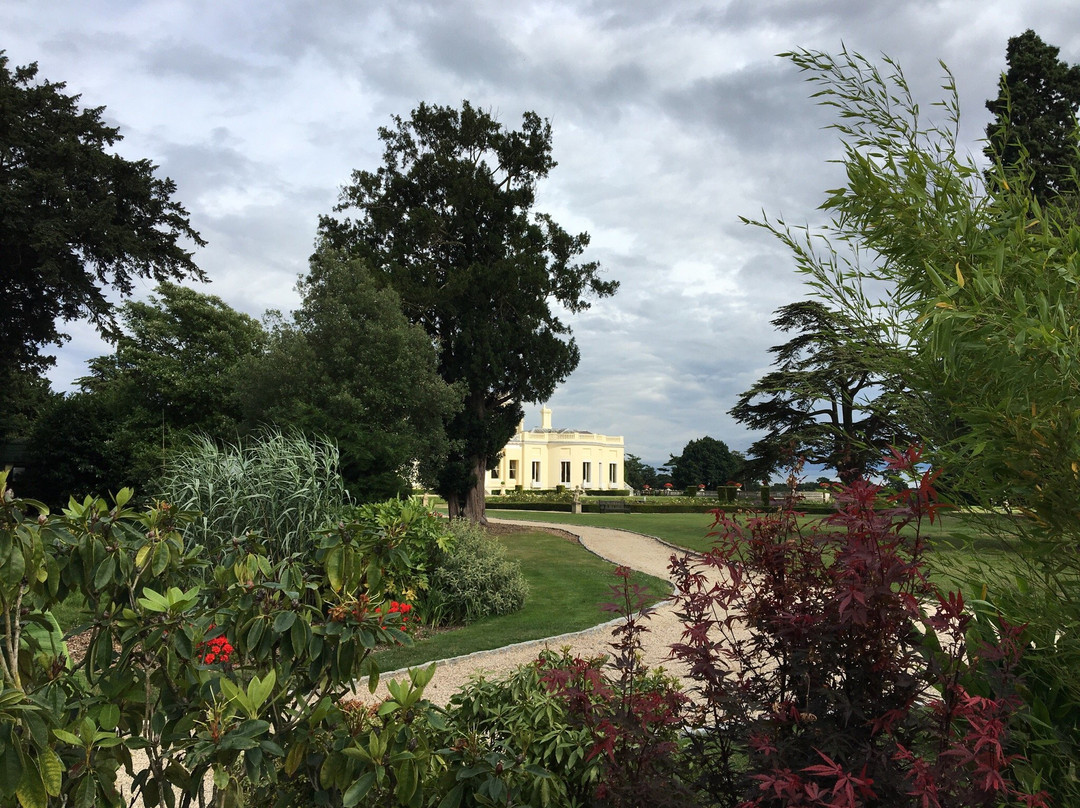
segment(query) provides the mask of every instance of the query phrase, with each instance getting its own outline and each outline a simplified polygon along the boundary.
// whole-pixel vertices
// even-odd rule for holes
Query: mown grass
[[[988,565],[1009,570],[1019,564],[1020,560],[999,535],[1008,530],[1013,517],[1001,515],[946,513],[939,515],[932,526],[925,520],[920,529],[933,550],[927,558],[934,578],[942,584],[961,585],[980,578],[979,569]],[[655,536],[680,547],[699,552],[708,551],[714,540],[708,536],[714,517],[707,513],[670,513],[660,514],[642,513],[572,514],[561,512],[502,510],[487,508],[488,514],[491,518],[613,528]],[[806,516],[804,522],[809,523],[823,518],[819,516]]]
[[[510,556],[518,560],[530,587],[530,593],[523,608],[515,614],[486,618],[458,629],[436,633],[409,646],[379,651],[375,656],[376,663],[383,672],[516,643],[585,629],[611,619],[615,616],[601,609],[600,604],[611,600],[610,587],[615,581],[613,565],[598,558],[577,544],[545,531],[525,530],[496,537],[505,545]],[[635,572],[630,580],[647,588],[652,602],[662,600],[670,594],[670,587],[664,580]]]
[[[601,527],[620,529],[657,537],[681,547],[697,551],[705,551],[711,547],[711,540],[705,539],[714,518],[710,513],[596,513],[574,514],[563,512],[541,512],[537,511],[501,510],[489,507],[486,512],[491,518]]]

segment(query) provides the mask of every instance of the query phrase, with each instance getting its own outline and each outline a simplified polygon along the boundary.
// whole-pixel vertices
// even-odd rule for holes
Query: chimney
[[[551,409],[547,407],[543,407],[541,410],[541,429],[551,429]]]

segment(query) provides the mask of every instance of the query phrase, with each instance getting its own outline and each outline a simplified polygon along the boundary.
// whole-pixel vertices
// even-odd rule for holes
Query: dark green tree
[[[576,263],[588,243],[588,234],[569,235],[549,216],[533,212],[536,185],[553,167],[550,124],[531,112],[525,114],[520,130],[509,130],[485,112],[464,101],[461,109],[421,104],[407,120],[395,116],[393,127],[378,130],[384,145],[384,165],[375,172],[355,171],[335,211],[353,218],[322,217],[320,227],[321,242],[367,260],[377,279],[396,289],[409,320],[422,326],[437,349],[439,373],[445,381],[465,387],[464,407],[446,426],[454,445],[439,475],[438,489],[448,502],[450,514],[485,522],[483,476],[523,417],[522,404],[546,400],[579,363],[579,350],[554,306],[573,313],[588,307],[587,294],[612,295],[618,284],[600,279],[597,263]]]
[[[126,485],[139,485],[140,494],[146,479],[135,477],[135,470],[147,449],[159,464],[161,455],[151,436],[132,432],[112,398],[82,391],[63,394],[54,394],[35,419],[25,455],[26,469],[12,481],[17,494],[40,500],[54,508],[65,506],[71,496],[81,501],[88,494],[114,493]]]
[[[644,463],[641,458],[628,452],[624,458],[624,478],[627,484],[633,488],[640,491],[647,484],[652,488],[657,487],[657,472],[655,468]]]
[[[268,352],[248,363],[243,375],[246,421],[250,427],[263,422],[332,438],[340,448],[340,470],[353,498],[363,502],[409,492],[414,474],[423,482],[434,479],[448,450],[444,424],[461,407],[461,389],[446,384],[436,370],[435,349],[423,329],[407,322],[397,292],[376,282],[361,260],[348,260],[331,251],[321,251],[312,258],[310,271],[298,284],[303,303],[290,322],[275,327]]]
[[[789,342],[770,348],[776,368],[743,393],[729,414],[751,429],[769,432],[750,447],[749,473],[756,479],[765,479],[783,462],[797,455],[812,463],[835,469],[843,483],[850,482],[866,474],[881,458],[888,446],[907,441],[903,431],[889,410],[890,401],[900,388],[898,379],[878,372],[881,348],[872,331],[858,327],[853,319],[816,301],[808,300],[780,307],[771,323],[783,332],[797,331]]]
[[[1075,193],[1075,175],[1080,168],[1080,134],[1077,127],[1077,112],[1080,107],[1080,66],[1068,64],[1058,58],[1059,48],[1046,43],[1031,29],[1009,39],[1007,47],[1007,71],[1000,76],[998,96],[986,102],[986,107],[995,116],[987,127],[987,157],[1000,162],[1010,177],[1019,169],[1028,179],[1033,196],[1043,204],[1064,193]]]
[[[742,470],[743,459],[736,453],[732,452],[724,442],[707,436],[687,442],[680,455],[672,455],[666,465],[671,471],[671,482],[675,488],[682,489],[703,484],[708,488],[714,489],[736,479]]]
[[[258,321],[229,307],[221,299],[163,281],[147,301],[127,301],[120,309],[121,330],[114,353],[89,360],[89,374],[79,380],[80,392],[53,402],[35,425],[27,452],[27,493],[54,502],[63,502],[72,494],[79,497],[132,485],[142,494],[161,468],[165,451],[185,440],[188,432],[197,431],[218,439],[235,439],[241,424],[241,395],[236,378],[241,361],[262,352],[266,334]],[[66,422],[94,426],[73,436]]]
[[[47,377],[31,371],[12,368],[6,374],[0,370],[0,415],[0,469],[9,464],[22,465],[17,460],[21,458],[35,421],[48,405],[53,394]]]
[[[79,382],[83,389],[96,393],[111,388],[125,403],[125,410],[145,412],[157,427],[201,431],[213,437],[233,438],[242,418],[241,405],[242,392],[237,387],[236,371],[242,360],[262,353],[267,335],[258,320],[237,311],[216,296],[204,294],[183,286],[161,282],[147,302],[129,301],[122,306],[123,333],[118,337],[115,353],[89,361],[90,374]]]
[[[128,161],[108,151],[121,137],[117,129],[102,123],[103,107],[81,109],[78,96],[64,94],[65,84],[36,80],[37,64],[9,69],[7,58],[0,51],[0,263],[4,277],[0,297],[0,379],[15,370],[39,370],[54,361],[42,349],[68,339],[58,328],[58,320],[89,319],[106,338],[117,338],[119,330],[106,289],[129,295],[135,278],[172,279],[205,278],[181,243],[204,244],[190,224],[186,210],[173,199],[175,183],[155,176],[155,166],[147,160]]]

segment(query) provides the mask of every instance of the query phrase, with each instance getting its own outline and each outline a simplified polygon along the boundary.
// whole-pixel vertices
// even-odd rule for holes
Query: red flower
[[[205,664],[211,664],[215,662],[228,663],[234,650],[233,647],[224,636],[220,636],[199,644],[195,652],[202,655],[201,661]],[[211,624],[210,629],[215,627]]]

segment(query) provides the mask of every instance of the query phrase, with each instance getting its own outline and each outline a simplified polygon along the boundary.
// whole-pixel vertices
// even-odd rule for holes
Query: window
[[[589,461],[584,461],[582,468],[582,479],[584,484],[591,484],[591,465]]]
[[[518,461],[513,459],[512,458],[509,462],[508,480],[517,480]]]
[[[499,476],[498,469],[497,467],[490,470],[490,476],[492,480],[497,480]]]
[[[537,484],[541,482],[540,461],[532,461],[531,466],[531,478],[532,482]]]
[[[571,465],[570,461],[561,461],[560,466],[560,481],[564,484],[569,484],[571,480]]]
[[[612,485],[618,482],[617,475],[618,477],[618,467],[616,463],[609,463],[609,481]]]

